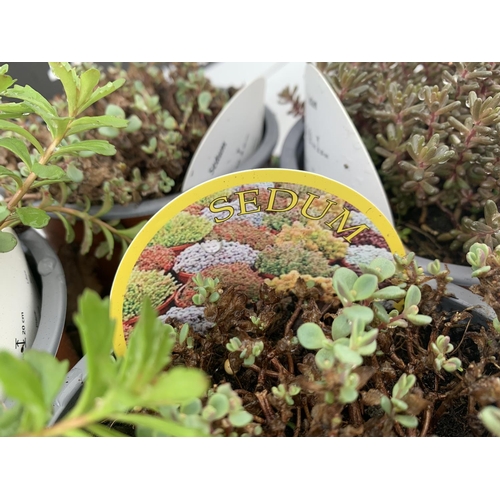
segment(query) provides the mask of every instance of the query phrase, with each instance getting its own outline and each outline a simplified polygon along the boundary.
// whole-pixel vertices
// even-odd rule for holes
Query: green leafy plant
[[[52,70],[62,83],[66,94],[66,113],[62,112],[31,87],[15,85],[15,80],[7,74],[8,64],[0,67],[0,99],[8,99],[8,103],[0,100],[0,147],[4,154],[0,159],[5,165],[0,165],[0,188],[4,193],[4,198],[0,203],[0,252],[10,251],[17,244],[12,235],[1,229],[23,225],[41,229],[49,223],[51,214],[58,217],[63,223],[66,230],[66,241],[74,241],[75,234],[72,226],[76,220],[82,220],[84,227],[84,235],[81,247],[82,253],[87,253],[91,247],[94,232],[102,232],[106,240],[96,250],[98,255],[112,256],[115,238],[119,240],[125,249],[140,227],[125,229],[99,219],[113,206],[113,198],[109,189],[105,187],[100,210],[91,215],[89,202],[82,210],[64,206],[71,187],[84,182],[84,173],[71,163],[60,166],[64,159],[96,154],[110,156],[116,153],[116,148],[104,139],[80,139],[80,133],[102,127],[113,129],[125,128],[128,123],[126,119],[107,115],[83,116],[84,112],[92,105],[118,90],[124,83],[123,78],[99,87],[100,74],[98,70],[92,69],[79,73],[67,63],[49,63]],[[25,120],[27,115],[45,129],[45,142],[39,141]],[[51,188],[58,186],[60,195],[56,200],[52,195]]]
[[[122,205],[147,199],[163,197],[166,193],[179,191],[187,168],[205,132],[235,91],[215,88],[204,75],[202,67],[195,63],[172,63],[165,67],[160,63],[117,63],[104,67],[98,63],[82,63],[74,66],[78,71],[96,70],[100,72],[100,83],[103,85],[125,79],[119,90],[105,100],[96,103],[87,110],[88,116],[99,115],[113,116],[128,120],[128,127],[119,131],[104,125],[95,130],[82,132],[81,138],[90,140],[106,138],[115,148],[117,153],[97,163],[91,158],[78,158],[73,161],[74,166],[85,173],[86,185],[74,185],[68,197],[68,202],[81,204],[89,197],[93,204],[100,203],[105,186],[112,192],[115,202]],[[67,105],[56,96],[51,102],[60,110],[66,113]],[[41,129],[36,135],[43,134]]]
[[[108,299],[101,299],[94,291],[87,291],[79,298],[79,310],[76,319],[86,354],[87,366],[87,378],[77,401],[67,414],[55,422],[52,422],[52,403],[64,381],[69,362],[58,360],[44,352],[29,351],[20,359],[7,352],[0,352],[0,380],[6,396],[14,403],[8,408],[0,406],[0,436],[94,436],[113,437],[126,435],[115,428],[121,423],[140,435],[158,433],[170,436],[204,436],[204,431],[169,418],[161,414],[160,409],[170,405],[184,405],[198,398],[204,397],[209,386],[207,376],[197,368],[171,367],[171,355],[177,334],[172,327],[161,323],[149,301],[145,299],[140,318],[135,327],[124,356],[116,358],[112,355],[114,320],[110,319]]]

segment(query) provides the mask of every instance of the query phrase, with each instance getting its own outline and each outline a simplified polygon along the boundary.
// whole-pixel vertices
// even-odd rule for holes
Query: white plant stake
[[[238,171],[239,165],[251,156],[256,150],[262,138],[265,112],[265,78],[258,78],[237,92],[230,100],[212,123],[201,141],[188,167],[182,187],[183,192],[215,177]]]
[[[355,127],[338,97],[325,78],[315,66],[308,64],[305,71],[305,83],[306,95],[304,121],[305,125],[304,136],[304,170],[320,174],[331,178],[348,186],[363,195],[379,208],[392,224],[394,224],[390,206],[375,167]]]

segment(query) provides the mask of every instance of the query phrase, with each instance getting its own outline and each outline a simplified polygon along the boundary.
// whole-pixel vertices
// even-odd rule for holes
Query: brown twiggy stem
[[[292,328],[294,323],[298,317],[302,309],[303,299],[304,298],[299,298],[295,309],[294,312],[287,323],[285,328],[284,337],[290,339],[293,337],[293,333]]]
[[[434,402],[430,402],[432,403],[425,409],[423,423],[421,433],[420,432],[420,437],[425,437],[428,433],[432,415],[434,407]]]
[[[272,411],[268,401],[267,398],[267,390],[265,390],[254,394],[257,398],[262,409],[266,419],[269,423],[273,421],[275,417]]]

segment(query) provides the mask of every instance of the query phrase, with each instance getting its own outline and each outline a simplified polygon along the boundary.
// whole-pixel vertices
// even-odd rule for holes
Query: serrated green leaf
[[[0,166],[0,177],[2,177],[6,176],[11,178],[16,182],[19,187],[21,187],[23,183],[22,178],[21,178],[19,173],[17,172],[12,171],[7,168],[3,166]]]
[[[115,154],[116,150],[114,146],[105,140],[87,140],[58,148],[54,155],[55,156],[60,156],[82,152],[90,152],[100,154],[107,156],[111,156]]]
[[[134,392],[145,390],[144,385],[149,384],[152,379],[169,363],[171,351],[173,347],[175,339],[173,328],[169,325],[163,323],[158,319],[156,310],[152,307],[149,297],[146,297],[142,305],[138,320],[131,334],[125,357],[120,358],[120,364],[119,379],[124,387]]]
[[[102,299],[95,291],[86,288],[78,300],[78,310],[74,317],[74,321],[79,331],[83,352],[86,357],[87,373],[87,379],[80,396],[75,406],[70,412],[69,416],[78,416],[93,408],[96,399],[101,398],[116,379],[117,364],[111,357],[115,320],[110,317],[109,298]]]
[[[16,213],[19,217],[22,224],[38,229],[45,227],[50,221],[50,217],[45,211],[38,208],[32,207],[21,207],[16,209]]]
[[[95,90],[85,104],[79,107],[79,113],[83,112],[87,108],[94,103],[110,94],[121,87],[125,83],[125,79],[121,78],[113,82],[110,82],[103,86]]]
[[[37,162],[35,162],[32,167],[32,172],[36,174],[39,178],[44,179],[51,179],[49,180],[60,179],[66,177],[66,172],[60,167],[56,165],[43,165]]]
[[[15,133],[23,137],[29,141],[37,150],[42,156],[44,150],[39,142],[31,133],[21,126],[14,123],[6,120],[0,119],[0,130],[10,131]]]
[[[44,402],[47,412],[51,412],[53,400],[55,399],[63,384],[68,371],[69,364],[68,360],[59,361],[51,353],[29,350],[24,353],[24,360],[35,370],[42,385]]]
[[[6,206],[2,205],[0,205],[0,222],[2,222],[10,215],[10,211]]]
[[[65,229],[65,239],[66,243],[71,243],[74,241],[75,237],[75,232],[72,226],[65,216],[58,212],[54,212],[56,216],[60,219]]]
[[[189,368],[182,366],[176,366],[161,374],[156,381],[152,389],[148,391],[146,396],[149,403],[155,405],[174,404],[181,404],[203,396],[206,392],[209,386],[207,375],[203,371],[193,368]]]
[[[0,138],[0,147],[7,149],[13,153],[17,156],[31,169],[32,164],[30,155],[28,150],[26,146],[20,139],[12,138]]]
[[[15,119],[23,117],[28,114],[32,113],[32,109],[24,103],[11,103],[13,102],[6,103],[2,103],[0,100],[0,117],[3,119]]]
[[[86,109],[88,102],[95,88],[98,84],[100,79],[100,71],[95,68],[90,68],[80,75],[80,86],[78,98],[77,103],[78,114],[80,114],[83,109]]]
[[[85,117],[79,118],[73,121],[69,127],[67,135],[71,135],[98,128],[103,127],[112,127],[117,129],[126,128],[128,125],[128,120],[115,117],[116,116],[100,116],[96,117]]]
[[[0,74],[0,92],[2,92],[11,86],[15,81],[13,78],[8,75],[4,74]]]
[[[36,371],[24,359],[16,357],[10,353],[4,351],[0,353],[0,382],[3,388],[4,393],[10,398],[23,404],[26,410],[30,415],[30,420],[34,429],[39,429],[43,427],[50,416],[48,415],[45,407],[42,383]]]
[[[77,77],[75,68],[71,68],[68,63],[56,62],[49,62],[49,66],[54,74],[61,82],[65,92],[68,105],[68,112],[69,116],[75,116],[75,111],[77,107]]]
[[[0,230],[0,253],[5,253],[11,251],[17,244],[17,239],[11,234],[2,230],[1,232]]]
[[[23,406],[17,403],[10,408],[4,408],[0,404],[0,437],[9,437],[16,436],[19,432],[22,420]]]
[[[15,85],[14,87],[5,91],[4,95],[10,98],[19,99],[29,106],[33,112],[39,115],[45,120],[47,124],[52,121],[51,119],[58,116],[55,109],[45,97],[28,85],[24,86]]]

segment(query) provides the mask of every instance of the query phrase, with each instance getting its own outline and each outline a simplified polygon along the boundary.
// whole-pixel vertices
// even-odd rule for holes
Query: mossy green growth
[[[203,238],[210,233],[214,225],[214,223],[206,218],[190,214],[186,212],[181,212],[167,222],[164,227],[159,230],[151,240],[147,246],[151,246],[155,244],[159,244],[166,247],[172,247],[190,243],[198,242]]]
[[[255,265],[259,272],[279,276],[286,274],[294,270],[301,274],[308,274],[312,276],[323,276],[325,277],[332,276],[334,268],[330,266],[327,259],[320,252],[308,250],[301,245],[294,242],[284,242],[281,246],[269,247],[259,253]]]
[[[149,297],[152,306],[156,308],[160,306],[165,300],[175,292],[179,285],[170,273],[166,274],[162,271],[153,270],[147,271],[142,271],[136,268],[131,273],[126,289],[123,307],[123,320],[126,321],[139,315],[142,303],[145,297]]]

